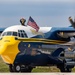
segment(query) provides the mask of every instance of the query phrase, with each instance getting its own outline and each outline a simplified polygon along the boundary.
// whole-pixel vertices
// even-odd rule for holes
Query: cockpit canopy
[[[44,33],[48,33],[51,29],[51,27],[40,27],[39,31],[37,32],[36,33],[35,29],[29,26],[15,25],[8,27],[2,32],[1,36],[14,36],[24,38],[42,38],[50,36],[48,35],[45,36]]]
[[[1,36],[15,36],[23,38],[27,38],[28,37],[24,30],[18,30],[18,32],[9,31],[5,32],[3,32]]]

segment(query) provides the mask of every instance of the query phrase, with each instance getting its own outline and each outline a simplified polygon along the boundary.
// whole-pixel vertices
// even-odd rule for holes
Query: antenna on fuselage
[[[25,24],[26,20],[27,19],[21,18],[20,21],[21,25],[26,26]]]

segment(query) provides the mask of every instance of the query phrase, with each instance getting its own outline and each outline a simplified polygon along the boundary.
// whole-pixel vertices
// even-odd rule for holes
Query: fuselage
[[[17,25],[13,26],[7,28],[2,32],[0,42],[0,54],[3,59],[5,63],[12,64],[16,61],[17,62],[21,63],[21,60],[23,63],[23,61],[27,63],[30,63],[28,62],[31,58],[31,61],[29,62],[35,62],[34,59],[35,61],[38,57],[38,61],[36,62],[44,62],[42,61],[41,60],[42,57],[42,60],[46,60],[48,59],[47,57],[49,56],[46,56],[46,55],[51,55],[49,54],[54,51],[52,50],[61,46],[58,45],[65,43],[69,41],[69,39],[63,38],[58,37],[57,33],[60,31],[60,32],[63,31],[67,31],[65,32],[69,31],[71,32],[75,31],[74,29],[70,27],[71,28],[60,28],[44,27],[40,27],[39,31],[37,33],[34,28],[29,27],[31,26],[26,26]],[[45,57],[45,59],[43,59],[43,57],[44,55]],[[49,61],[45,62],[47,63]],[[55,48],[53,47],[56,46]],[[25,60],[29,60],[27,61]],[[44,54],[45,54],[47,54],[45,55]]]

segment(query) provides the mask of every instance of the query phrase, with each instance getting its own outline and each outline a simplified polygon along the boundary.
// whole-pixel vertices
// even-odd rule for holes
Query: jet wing
[[[4,30],[6,28],[0,28],[0,36],[1,34]]]
[[[75,32],[70,32],[60,31],[56,34],[62,38],[66,38],[73,37],[75,36]]]

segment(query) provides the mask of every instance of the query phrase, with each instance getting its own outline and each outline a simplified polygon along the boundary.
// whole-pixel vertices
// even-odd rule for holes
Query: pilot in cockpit
[[[21,25],[26,26],[25,24],[26,20],[27,19],[21,18],[20,21]]]

